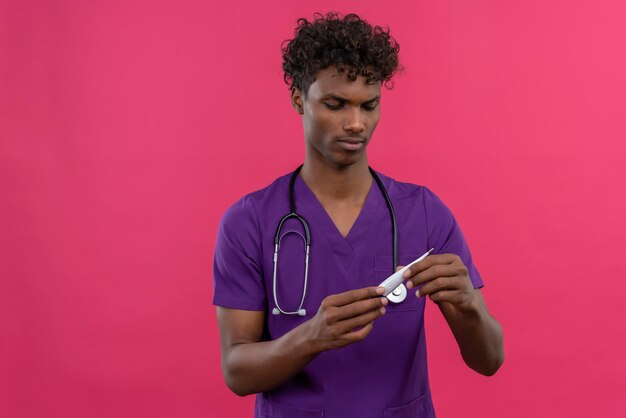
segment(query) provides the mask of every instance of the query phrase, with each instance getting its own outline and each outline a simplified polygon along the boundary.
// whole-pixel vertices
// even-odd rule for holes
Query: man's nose
[[[347,119],[344,124],[344,130],[352,132],[361,132],[365,130],[364,123],[364,119],[360,107],[353,107],[349,109]]]

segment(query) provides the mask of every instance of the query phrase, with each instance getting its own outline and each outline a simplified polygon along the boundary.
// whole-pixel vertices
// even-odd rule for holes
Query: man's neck
[[[307,159],[304,164],[300,174],[303,180],[318,198],[337,200],[363,200],[369,191],[373,180],[368,168],[367,159],[363,160],[350,166],[341,168],[334,167]]]

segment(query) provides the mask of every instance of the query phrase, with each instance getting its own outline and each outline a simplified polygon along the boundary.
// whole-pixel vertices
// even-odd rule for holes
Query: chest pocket
[[[418,309],[420,301],[415,295],[415,290],[408,290],[407,297],[400,303],[388,303],[386,309],[387,313],[407,311],[413,311]],[[393,264],[393,256],[375,256],[375,276],[377,280],[377,283],[380,283],[392,274]],[[399,265],[404,266],[410,263],[419,257],[419,253],[415,255],[398,255],[398,261]]]

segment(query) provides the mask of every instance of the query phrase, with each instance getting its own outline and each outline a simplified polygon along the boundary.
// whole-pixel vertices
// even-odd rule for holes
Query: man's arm
[[[374,320],[383,315],[387,299],[378,297],[384,292],[383,288],[370,287],[329,296],[323,300],[315,316],[276,340],[268,341],[261,341],[265,317],[265,312],[239,310],[217,307],[217,316],[220,332],[223,374],[228,387],[235,393],[240,396],[267,391],[279,386],[295,375],[318,354],[324,351],[342,347],[365,339],[372,329]]]
[[[421,297],[428,295],[430,299],[437,303],[452,331],[459,346],[463,359],[468,366],[479,373],[489,376],[495,374],[504,361],[503,340],[503,335],[501,326],[489,313],[480,289],[474,289],[470,280],[467,269],[459,257],[453,254],[430,255],[424,260],[411,266],[405,273],[405,277],[409,279],[406,287],[410,289],[421,286],[416,292]]]
[[[457,310],[453,304],[446,302],[439,302],[438,305],[453,333],[461,351],[461,355],[468,366],[479,373],[488,376],[494,375],[504,361],[503,340],[502,327],[489,313],[480,289],[474,289],[475,299],[475,307],[468,311]]]

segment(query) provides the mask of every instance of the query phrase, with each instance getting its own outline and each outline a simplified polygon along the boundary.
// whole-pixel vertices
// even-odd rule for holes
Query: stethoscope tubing
[[[272,311],[275,316],[280,314],[305,316],[307,311],[303,308],[308,284],[308,273],[309,261],[311,238],[309,225],[305,218],[297,213],[295,204],[294,193],[295,181],[303,165],[300,165],[291,175],[289,183],[289,198],[290,212],[281,218],[277,227],[274,238],[273,271],[272,287],[275,306]],[[304,230],[304,235],[298,232],[297,233],[303,238],[305,247],[305,268],[303,289],[300,303],[298,309],[294,311],[286,311],[279,305],[277,294],[277,272],[280,244],[282,237],[291,231],[281,235],[281,231],[284,224],[287,220],[293,218],[300,222]],[[375,171],[370,166],[368,168],[378,187],[382,193],[389,211],[392,227],[393,268],[392,273],[396,271],[398,264],[398,253],[397,249],[398,245],[397,225],[394,208],[387,192],[381,180]]]

